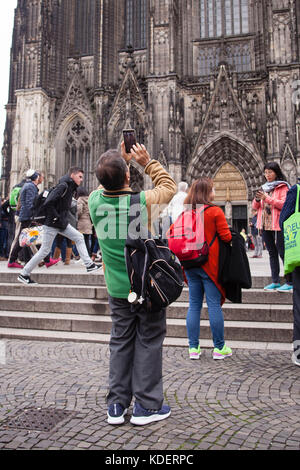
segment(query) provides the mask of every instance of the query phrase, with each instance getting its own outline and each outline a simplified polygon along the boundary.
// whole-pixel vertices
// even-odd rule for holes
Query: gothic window
[[[217,67],[220,60],[220,48],[218,47],[208,47],[204,48],[201,47],[199,51],[198,62],[198,72],[200,76],[205,76],[209,75],[215,71]]]
[[[148,0],[125,0],[125,14],[126,18],[125,29],[125,48],[131,46],[135,49],[142,49],[146,48],[147,44],[147,12]]]
[[[77,118],[72,124],[67,134],[66,140],[65,151],[65,169],[67,172],[69,168],[75,166],[81,167],[84,171],[84,186],[89,189],[91,181],[91,136],[83,121]]]
[[[208,38],[224,36],[239,35],[249,33],[249,0],[200,0],[200,38]]]
[[[251,51],[250,43],[242,42],[235,42],[226,45],[223,54],[223,59],[226,60],[233,70],[239,73],[247,72],[252,70]],[[221,46],[199,46],[198,65],[198,76],[207,76],[215,72],[219,64],[221,55]]]
[[[226,51],[227,59],[228,63],[232,65],[233,69],[237,72],[246,72],[252,70],[251,59],[251,55],[250,48],[249,44],[241,43],[233,44],[227,46]]]
[[[75,43],[74,45],[76,53],[82,56],[93,55],[94,53],[94,21],[96,13],[96,9],[95,0],[72,0],[76,1],[75,10]]]

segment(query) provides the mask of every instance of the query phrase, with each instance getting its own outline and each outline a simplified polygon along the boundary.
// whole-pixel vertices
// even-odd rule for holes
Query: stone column
[[[24,171],[31,167],[45,172],[45,180],[51,179],[55,172],[55,160],[54,149],[51,140],[53,125],[51,121],[54,115],[53,110],[53,101],[40,89],[35,89],[31,90],[20,90],[16,91],[17,104],[16,107],[16,116],[14,124],[12,142],[12,159],[11,178],[10,185],[12,186],[22,179]]]

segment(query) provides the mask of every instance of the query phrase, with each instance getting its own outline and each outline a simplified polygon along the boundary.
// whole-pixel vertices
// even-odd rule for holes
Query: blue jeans
[[[198,348],[199,344],[200,328],[200,318],[204,295],[205,292],[208,310],[210,326],[212,333],[214,348],[222,349],[224,345],[224,320],[221,305],[221,294],[219,290],[203,269],[199,267],[197,268],[189,269],[185,271],[188,282],[189,290],[189,308],[187,314],[186,322],[189,344],[189,348]]]

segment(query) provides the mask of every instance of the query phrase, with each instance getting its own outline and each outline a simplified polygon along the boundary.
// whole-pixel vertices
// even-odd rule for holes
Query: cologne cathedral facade
[[[300,174],[300,2],[296,0],[19,0],[16,8],[11,52],[10,85],[2,160],[2,192],[7,193],[10,187],[21,180],[25,171],[30,167],[45,171],[47,186],[51,186],[72,166],[82,166],[85,172],[85,186],[90,190],[95,188],[94,166],[102,151],[120,146],[123,128],[135,128],[138,142],[144,143],[153,158],[160,160],[178,182],[184,180],[189,183],[204,174],[214,179],[218,203],[224,208],[227,218],[241,227],[250,215],[250,202],[256,189],[263,183],[263,166],[268,161],[278,161],[291,184]],[[132,179],[136,188],[149,188],[150,183],[137,166],[132,166]]]

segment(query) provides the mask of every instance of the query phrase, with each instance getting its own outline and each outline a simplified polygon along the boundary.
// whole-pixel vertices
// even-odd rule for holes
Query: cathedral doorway
[[[244,228],[247,233],[248,221],[248,193],[246,184],[240,171],[230,162],[227,162],[221,166],[213,178],[216,195],[215,196],[215,203],[221,206],[225,213],[228,222],[234,230],[239,232]]]

